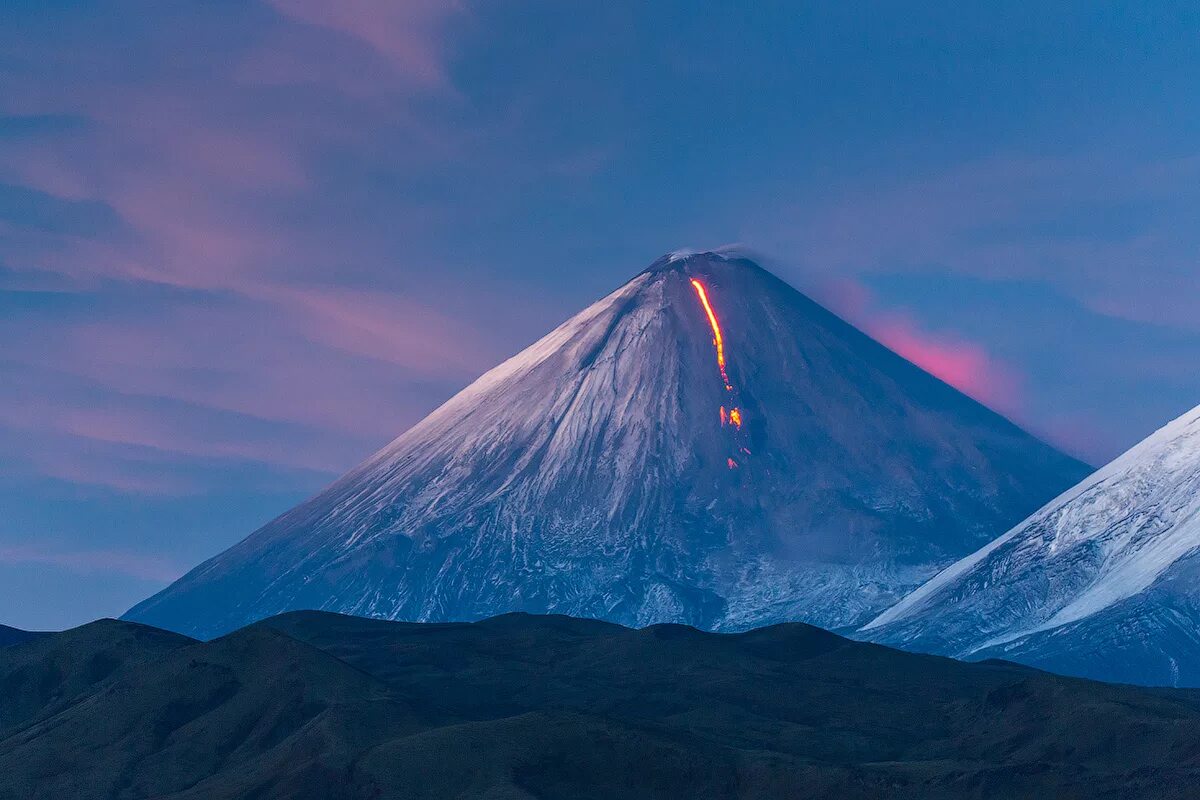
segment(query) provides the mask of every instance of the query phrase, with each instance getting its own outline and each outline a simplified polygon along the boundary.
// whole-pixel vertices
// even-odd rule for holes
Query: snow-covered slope
[[[984,548],[952,565],[864,627],[862,634],[876,641],[963,657],[1000,657],[1071,674],[1149,684],[1200,685],[1200,466],[1200,406],[1170,423]]]
[[[951,561],[971,551],[1086,474],[1086,469],[882,347],[748,260],[728,255],[679,252],[665,258],[480,379],[332,486],[130,611],[128,618],[205,637],[290,609],[312,608],[407,620],[473,619],[512,610],[590,615],[633,625],[670,620],[729,630],[780,620],[804,620],[835,629],[860,624]]]

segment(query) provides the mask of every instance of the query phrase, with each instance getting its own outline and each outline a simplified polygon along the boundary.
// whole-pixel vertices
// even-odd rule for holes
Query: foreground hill
[[[707,629],[734,630],[796,619],[834,629],[860,626],[942,567],[985,544],[1090,471],[874,341],[749,260],[718,253],[667,256],[512,359],[493,369],[341,480],[129,611],[126,618],[206,639],[290,609],[313,608],[390,619],[433,621],[478,619],[509,611],[562,613],[635,625],[676,621]]]
[[[1063,678],[1006,663],[969,664],[854,642],[803,624],[785,624],[738,634],[712,634],[673,624],[634,630],[603,622],[516,614],[475,623],[409,624],[302,611],[267,620],[206,644],[128,622],[105,621],[0,650],[0,688],[22,699],[0,722],[0,798],[346,798],[871,798],[1180,798],[1193,796],[1200,767],[1200,695],[1176,690],[1153,691]]]
[[[13,644],[17,644],[44,635],[40,632],[27,631],[3,625],[0,625],[0,647],[5,647]]]
[[[1148,685],[1200,686],[1200,410],[1199,406],[1171,422],[992,543],[945,570],[866,627],[861,634],[875,641],[963,658],[1000,657],[1067,674]]]

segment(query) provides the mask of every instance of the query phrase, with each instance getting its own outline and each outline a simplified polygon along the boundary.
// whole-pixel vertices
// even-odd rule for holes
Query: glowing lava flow
[[[718,366],[725,390],[736,400],[736,393],[727,373],[723,336],[719,322],[709,300],[705,287],[697,279],[691,279],[691,283],[694,288],[703,307],[711,328]],[[742,424],[742,410],[732,403],[729,409],[723,404],[719,410],[720,420],[722,427],[729,425],[740,431]],[[740,465],[732,458],[727,458],[728,469],[735,469]],[[748,449],[741,447],[741,451],[748,454]]]
[[[705,288],[698,280],[692,278],[691,283],[695,289],[704,308],[713,333],[718,365],[726,390],[732,392],[733,388],[727,374],[722,333],[716,316],[709,302]]]

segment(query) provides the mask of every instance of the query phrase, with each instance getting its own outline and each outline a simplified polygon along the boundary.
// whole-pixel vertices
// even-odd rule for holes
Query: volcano
[[[128,612],[127,618],[205,639],[287,610],[314,609],[409,621],[473,620],[508,611],[569,614],[635,625],[675,621],[713,630],[737,630],[788,619],[841,630],[862,624],[947,564],[981,546],[1090,471],[884,347],[744,257],[726,252],[666,255],[620,288],[480,378],[340,480]]]

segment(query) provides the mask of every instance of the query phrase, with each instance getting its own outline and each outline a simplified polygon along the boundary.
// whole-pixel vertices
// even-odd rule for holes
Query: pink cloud
[[[467,125],[447,67],[458,25],[471,22],[467,4],[450,0],[316,2],[312,0],[268,0],[273,11],[252,6],[215,12],[209,4],[153,4],[112,18],[122,40],[97,43],[84,17],[69,15],[31,35],[0,31],[0,50],[24,68],[0,75],[0,113],[71,119],[63,131],[8,141],[0,151],[0,179],[75,204],[104,208],[107,229],[1,229],[6,261],[93,294],[89,313],[39,320],[32,336],[28,319],[0,319],[0,340],[14,343],[4,357],[35,372],[43,383],[17,393],[0,386],[0,426],[56,438],[61,446],[36,456],[35,473],[144,494],[198,491],[192,476],[165,468],[212,459],[259,462],[276,467],[338,472],[432,410],[431,405],[515,350],[513,301],[519,294],[523,317],[533,317],[539,300],[515,289],[455,282],[409,243],[427,241],[430,228],[462,225],[437,200],[402,188],[463,164],[501,139],[517,138],[522,121],[513,117]],[[597,150],[560,166],[570,175],[593,172],[606,156]]]
[[[1013,370],[990,356],[981,345],[952,337],[934,335],[920,329],[913,318],[893,313],[867,323],[867,330],[876,339],[901,356],[966,394],[1003,413],[1019,411],[1022,405],[1019,379]]]
[[[154,291],[152,304],[124,308],[120,316],[61,320],[29,338],[26,319],[0,320],[0,339],[23,343],[6,357],[27,370],[0,388],[0,428],[56,437],[61,446],[30,453],[30,467],[36,474],[138,494],[190,494],[203,489],[180,465],[217,460],[336,474],[372,452],[430,411],[434,404],[510,353],[501,339],[458,319],[465,315],[487,324],[487,315],[441,313],[414,299],[390,293],[329,287],[247,284],[242,295],[206,295],[197,303],[189,293]],[[431,278],[429,291],[440,292],[439,281]]]
[[[902,311],[880,308],[876,299],[868,288],[858,281],[839,279],[826,284],[822,291],[823,298],[831,308],[894,352],[967,395],[1004,414],[1019,413],[1023,408],[1022,381],[1015,369],[990,355],[982,345],[952,334],[925,331],[914,317]]]
[[[230,44],[202,6],[154,9],[155,42],[187,41],[187,57],[171,58],[170,67],[147,73],[146,64],[162,58],[150,40],[135,39],[128,48],[80,48],[72,42],[87,35],[68,26],[46,42],[0,41],[6,52],[39,64],[48,62],[68,71],[32,70],[12,87],[0,76],[1,93],[0,113],[78,117],[87,123],[60,135],[12,142],[0,151],[0,180],[33,188],[59,198],[104,203],[127,224],[125,234],[80,241],[42,233],[41,248],[31,237],[20,254],[30,266],[74,274],[236,291],[267,278],[277,282],[323,274],[352,258],[364,261],[393,256],[392,244],[410,219],[415,229],[423,212],[419,200],[407,212],[395,197],[393,222],[384,231],[337,218],[341,210],[319,172],[324,159],[371,151],[380,170],[423,169],[445,157],[463,133],[455,127],[437,126],[407,108],[416,90],[427,91],[431,82],[445,84],[445,25],[463,10],[455,1],[313,3],[306,0],[277,0],[281,18],[266,26],[262,15],[247,15],[246,25],[263,28],[240,45]],[[362,53],[364,44],[392,64],[388,75],[366,74],[379,101],[367,104],[341,90],[318,92],[247,79],[247,63],[290,59],[310,71],[344,63],[346,54]],[[193,60],[209,48],[215,58]],[[154,76],[131,82],[140,73]]]
[[[253,460],[284,467],[326,471],[343,469],[420,418],[443,385],[447,393],[509,353],[469,315],[440,310],[467,295],[398,245],[438,216],[422,198],[389,197],[387,218],[363,221],[362,181],[340,187],[326,164],[348,158],[370,160],[372,169],[403,176],[435,167],[475,133],[430,122],[408,105],[454,95],[445,65],[451,26],[465,12],[461,3],[276,0],[277,16],[246,8],[240,21],[214,17],[205,5],[154,6],[125,21],[154,31],[154,36],[132,36],[120,47],[81,47],[91,33],[72,18],[36,37],[0,34],[5,54],[30,64],[19,82],[1,74],[0,113],[59,116],[82,120],[60,134],[16,140],[0,150],[0,179],[67,201],[103,205],[121,225],[101,233],[14,227],[0,231],[9,260],[34,274],[53,274],[109,300],[130,293],[154,298],[145,305],[46,323],[37,337],[28,336],[28,321],[0,320],[13,362],[74,377],[75,382],[57,392],[33,386],[26,394],[45,398],[36,408],[1,387],[0,424],[76,442],[38,456],[36,473],[136,493],[184,493],[197,490],[190,478],[142,467],[147,451],[176,459]],[[92,460],[100,450],[114,458],[111,470]],[[246,37],[228,37],[229,26],[244,26]]]
[[[28,453],[25,465],[9,465],[6,471],[13,473],[20,467],[35,475],[68,483],[79,489],[86,487],[128,495],[159,497],[177,497],[204,493],[205,487],[194,479],[179,474],[174,465],[159,460],[131,459],[116,451],[91,447],[79,447],[77,443],[67,442],[42,427],[37,449]]]
[[[487,343],[485,333],[407,297],[385,293],[329,287],[271,287],[262,289],[263,296],[282,303],[296,312],[295,331],[319,343],[356,355],[369,357],[425,375],[477,373],[495,357],[494,348]]]
[[[153,448],[181,456],[236,459],[325,471],[343,469],[396,435],[430,409],[411,387],[447,373],[428,361],[423,369],[404,370],[392,360],[363,359],[335,346],[306,342],[303,333],[291,325],[253,330],[253,318],[242,314],[182,311],[155,326],[149,318],[59,326],[38,343],[12,354],[13,361],[83,379],[60,391],[46,392],[43,404],[21,403],[19,395],[2,398],[0,424],[27,430],[40,429],[101,441]],[[460,381],[446,382],[449,388],[481,371],[490,360],[476,369],[462,368]],[[245,421],[212,419],[213,411],[243,417]],[[95,407],[97,392],[110,395],[104,407]],[[400,352],[405,346],[401,337],[392,346]]]
[[[238,431],[204,429],[175,414],[123,407],[111,408],[78,407],[59,410],[51,423],[56,431],[70,435],[99,442],[154,450],[179,456],[240,461],[251,461],[323,472],[335,472],[340,465],[313,446],[313,441],[294,435],[285,441],[267,432],[247,432],[244,427]]]
[[[451,19],[464,11],[464,4],[455,0],[405,0],[399,3],[388,0],[342,0],[333,3],[320,0],[267,0],[279,13],[299,22],[337,32],[361,41],[383,57],[402,74],[420,83],[442,85],[447,83],[442,53],[444,45],[442,39],[443,29]]]

